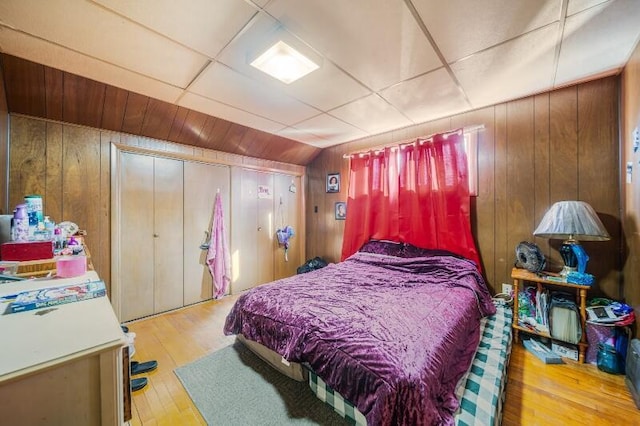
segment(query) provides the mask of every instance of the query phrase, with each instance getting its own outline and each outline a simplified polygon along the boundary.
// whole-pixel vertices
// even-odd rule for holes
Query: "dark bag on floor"
[[[304,264],[297,268],[297,274],[306,273],[327,266],[327,262],[319,256],[314,258],[306,261]]]

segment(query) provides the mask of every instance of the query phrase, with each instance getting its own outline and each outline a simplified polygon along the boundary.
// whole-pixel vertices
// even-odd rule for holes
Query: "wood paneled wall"
[[[2,53],[2,66],[6,78],[7,96],[9,112],[137,135],[241,155],[247,155],[281,162],[304,165],[309,162],[320,152],[318,148],[289,139],[250,128],[192,110],[29,61]]]
[[[109,286],[111,274],[110,208],[111,194],[110,152],[112,143],[135,147],[139,149],[175,157],[286,173],[296,175],[303,175],[306,169],[302,166],[254,158],[121,133],[19,115],[10,114],[9,205],[11,209],[22,202],[26,194],[43,194],[44,213],[57,222],[68,220],[77,224],[88,233],[86,238],[94,266],[101,277]]]
[[[6,99],[3,70],[0,68],[0,162],[3,166],[0,170],[4,169],[4,165],[6,165],[8,160],[8,135],[9,117]],[[7,191],[7,180],[6,173],[0,173],[0,200],[0,214],[10,214],[13,212],[8,208]]]
[[[592,204],[612,237],[611,241],[582,243],[591,259],[587,269],[599,279],[594,294],[600,293],[616,299],[622,297],[620,281],[622,239],[619,206],[618,77],[610,77],[493,106],[326,149],[308,166],[307,241],[307,257],[321,256],[331,261],[339,261],[344,222],[334,220],[333,209],[335,201],[347,201],[348,160],[343,158],[344,154],[465,126],[484,125],[478,136],[478,196],[472,200],[472,227],[480,253],[483,269],[490,286],[500,292],[502,283],[511,283],[510,274],[515,258],[514,249],[521,240],[535,241],[547,255],[551,269],[560,267],[562,263],[558,251],[561,241],[534,238],[531,234],[552,202],[563,200],[582,200]],[[326,173],[340,172],[342,176],[341,193],[325,194]]]
[[[627,303],[635,308],[636,318],[640,318],[640,150],[633,151],[633,132],[636,128],[640,130],[640,44],[638,44],[622,73],[621,96],[622,113],[621,126],[622,153],[621,180],[623,187],[622,207],[623,229],[626,244],[625,245],[623,274],[624,278],[624,295]],[[631,183],[627,182],[626,167],[628,163],[632,163],[632,176]],[[640,327],[636,320],[636,337]]]

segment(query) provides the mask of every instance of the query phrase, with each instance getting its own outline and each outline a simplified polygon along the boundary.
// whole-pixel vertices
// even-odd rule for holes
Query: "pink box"
[[[57,276],[66,278],[80,276],[86,273],[86,269],[87,265],[86,256],[80,255],[75,256],[64,256],[57,259],[56,262]]]

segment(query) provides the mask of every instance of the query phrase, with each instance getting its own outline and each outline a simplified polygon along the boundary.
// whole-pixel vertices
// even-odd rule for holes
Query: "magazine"
[[[80,301],[105,296],[106,294],[106,287],[104,282],[100,280],[74,284],[22,292],[18,294],[15,300],[11,303],[10,312],[14,313]]]

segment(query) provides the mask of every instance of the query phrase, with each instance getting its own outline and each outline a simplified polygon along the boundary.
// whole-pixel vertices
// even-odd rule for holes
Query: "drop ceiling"
[[[640,33],[640,0],[631,0],[245,0],[134,0],[1,0],[0,5],[0,52],[9,54],[262,131],[321,148],[326,147],[619,72],[637,44]],[[320,68],[289,86],[251,67],[249,63],[276,41],[281,39],[320,63]]]

